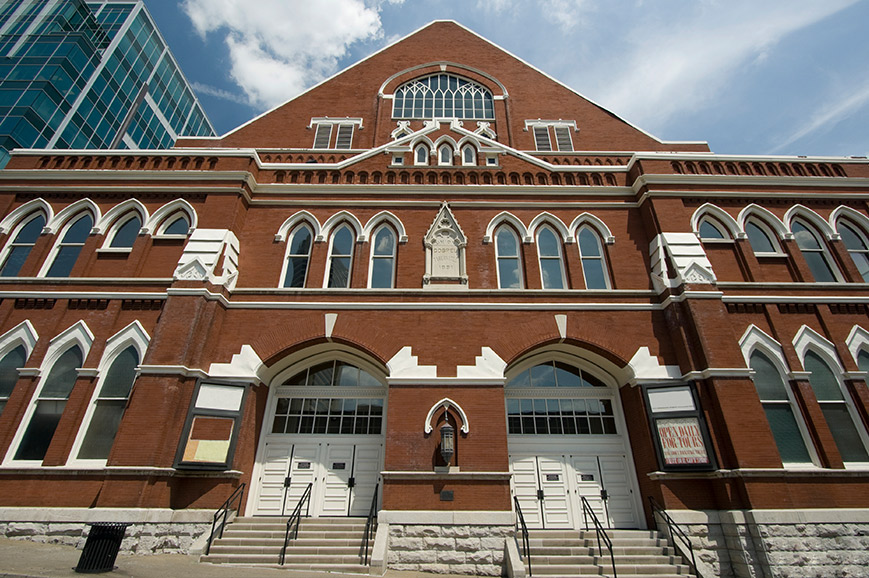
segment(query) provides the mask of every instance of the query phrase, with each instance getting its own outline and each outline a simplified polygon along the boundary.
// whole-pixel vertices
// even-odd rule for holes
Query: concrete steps
[[[532,575],[548,578],[612,575],[612,563],[606,546],[602,543],[602,555],[598,553],[595,531],[563,530],[529,530]],[[692,575],[689,568],[657,532],[648,530],[607,530],[612,543],[618,578],[688,578]]]
[[[202,556],[200,561],[205,563],[279,567],[290,570],[302,570],[328,572],[368,574],[368,566],[362,564],[362,545],[366,519],[354,518],[306,518],[301,520],[298,538],[290,541],[287,547],[284,564],[279,566],[280,556],[285,537],[287,518],[263,518],[241,517],[225,528],[223,537],[215,539],[208,555]]]

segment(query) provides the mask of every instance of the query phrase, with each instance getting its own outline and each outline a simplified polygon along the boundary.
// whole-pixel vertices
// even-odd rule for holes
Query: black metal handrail
[[[648,496],[653,516],[658,515],[662,517],[667,525],[669,538],[671,539],[675,548],[679,550],[680,554],[684,559],[688,560],[692,571],[698,578],[702,578],[697,568],[695,555],[692,544],[687,534],[666,512],[656,501],[653,496]]]
[[[526,563],[528,576],[532,576],[531,556],[529,535],[527,527],[518,498],[514,494],[513,498],[517,514],[517,522],[519,526],[518,530],[520,530],[522,534],[522,556]]]
[[[371,534],[375,529],[375,524],[377,509],[378,497],[379,481],[375,487],[373,496],[366,523],[363,542],[363,553],[364,551],[363,565],[368,565],[369,558],[368,553]]]
[[[605,545],[607,546],[611,560],[613,573],[612,578],[617,578],[617,572],[611,540],[603,526],[596,515],[585,497],[581,496],[585,529],[589,531],[588,520],[590,516],[595,527],[597,540],[598,552],[598,556],[602,557],[601,538],[602,536]]]
[[[243,481],[234,491],[231,495],[214,513],[211,533],[207,542],[205,553],[208,556],[217,528],[218,521],[222,516],[222,521],[219,527],[219,538],[223,538],[223,531],[225,527],[230,507],[233,501],[237,501],[236,512],[239,508],[244,495],[245,484]]]
[[[284,543],[280,553],[280,557],[279,561],[280,565],[284,565],[286,549],[291,539],[297,539],[301,517],[302,507],[306,505],[305,517],[309,517],[310,499],[313,483],[309,483],[289,518],[286,525],[286,530]]]

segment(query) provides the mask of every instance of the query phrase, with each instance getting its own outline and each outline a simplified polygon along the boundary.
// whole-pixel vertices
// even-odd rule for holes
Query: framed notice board
[[[694,382],[682,384],[672,384],[644,385],[643,390],[651,432],[654,441],[659,468],[664,471],[709,471],[717,469],[707,426],[699,402]]]

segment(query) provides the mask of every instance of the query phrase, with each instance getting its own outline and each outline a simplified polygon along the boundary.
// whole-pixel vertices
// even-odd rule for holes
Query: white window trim
[[[392,260],[390,289],[394,289],[396,284],[397,254],[399,240],[399,236],[385,219],[384,222],[380,223],[369,237],[370,241],[368,276],[367,288],[372,288],[373,276],[373,271],[375,259],[386,259],[386,256],[375,256],[375,246],[378,233],[384,228],[391,232],[394,241],[392,254],[389,258]],[[386,288],[373,288],[376,289],[388,289]]]
[[[857,263],[852,255],[853,253],[864,254],[869,258],[869,238],[863,228],[854,221],[847,218],[843,218],[836,222],[836,231],[841,236],[840,227],[846,227],[854,233],[862,242],[865,248],[862,250],[848,248],[843,241],[842,246],[848,254],[856,269]],[[860,279],[856,282],[867,282]],[[0,263],[2,263],[2,257],[0,257]]]
[[[455,153],[453,147],[448,144],[441,144],[438,148],[438,166],[453,166],[453,158]],[[443,159],[445,152],[449,152],[446,161]]]
[[[301,289],[307,287],[307,276],[310,270],[312,250],[315,242],[316,236],[315,232],[307,220],[299,219],[286,236],[286,247],[284,255],[283,264],[279,279],[279,288],[286,289]],[[289,264],[289,260],[291,256],[290,252],[294,236],[303,227],[308,229],[311,236],[311,242],[308,251],[307,257],[308,261],[305,273],[305,278],[301,287],[288,287],[284,284]]]
[[[20,323],[16,326],[8,331],[0,337],[0,359],[2,359],[8,354],[21,345],[25,350],[25,363],[27,362],[38,340],[38,336],[32,324],[28,319]],[[4,399],[8,402],[8,398],[0,398]]]
[[[522,241],[514,229],[514,228],[507,224],[509,222],[505,217],[495,230],[492,236],[492,241],[495,251],[495,257],[496,261],[495,265],[497,284],[498,290],[511,290],[524,289],[524,274],[522,254]],[[507,230],[509,234],[513,237],[516,243],[519,284],[518,288],[503,287],[500,276],[500,270],[499,263],[500,257],[498,249],[497,236],[502,229]]]
[[[461,156],[462,166],[477,166],[477,148],[470,144],[464,144],[461,149]],[[472,157],[470,163],[466,158],[466,151],[471,151]]]
[[[198,218],[195,209],[184,199],[177,199],[166,204],[152,214],[140,234],[151,234],[153,238],[177,239],[182,238],[187,238],[198,227]],[[189,228],[186,235],[168,235],[163,232],[174,219],[179,212],[186,216]]]
[[[47,226],[48,219],[43,211],[36,210],[24,215],[10,231],[5,244],[0,253],[0,266],[2,266],[11,252],[13,244],[23,228],[34,219],[41,215],[45,220]],[[45,226],[43,226],[43,231],[45,230]],[[32,252],[33,246],[30,247]],[[37,243],[39,238],[37,236]],[[30,256],[28,252],[28,258]]]
[[[821,253],[823,259],[833,276],[836,282],[844,282],[842,274],[831,255],[825,238],[825,234],[821,232],[807,219],[796,217],[791,222],[791,226],[798,224],[806,228],[819,245],[820,250],[808,250],[811,252]],[[802,255],[806,250],[801,248],[794,237],[798,249]],[[807,260],[805,265],[809,266]],[[813,270],[812,274],[814,278]]]
[[[778,237],[770,226],[760,218],[750,217],[745,222],[745,229],[750,223],[756,225],[766,236],[770,241],[773,246],[774,252],[768,252],[765,251],[761,252],[755,251],[752,246],[752,250],[756,256],[763,257],[783,257],[788,255],[783,250],[779,241]]]
[[[55,240],[51,250],[49,251],[37,276],[40,277],[46,277],[52,266],[60,251],[61,247],[68,246],[63,244],[64,237],[72,226],[82,219],[88,216],[91,218],[91,233],[93,230],[94,216],[86,211],[82,211],[73,215],[69,218],[61,229],[57,231]],[[76,258],[76,264],[81,257],[84,247],[91,234],[90,231],[81,246],[82,248]]]
[[[335,150],[351,150],[353,147],[353,139],[355,135],[355,125],[348,123],[337,123],[338,130],[336,131],[335,144]],[[339,141],[341,136],[341,132],[343,127],[349,127],[350,133],[349,146],[345,147],[339,147]]]
[[[307,127],[309,129],[313,129],[315,132],[311,150],[351,150],[349,149],[337,149],[337,131],[334,127],[337,125],[348,125],[352,126],[351,143],[352,150],[352,142],[356,131],[363,129],[363,119],[359,117],[334,118],[326,116],[327,117],[312,117]],[[326,148],[316,147],[316,141],[317,131],[320,125],[329,125],[329,139]]]
[[[583,274],[583,281],[586,289],[595,290],[610,290],[612,287],[608,268],[606,250],[599,233],[595,228],[589,224],[585,224],[576,229],[575,237],[577,249],[580,257],[580,264]],[[585,274],[584,259],[594,259],[600,261],[603,276],[605,284],[605,288],[589,288]],[[582,253],[579,237],[583,229],[590,231],[597,243],[600,253],[600,257],[585,257]]]
[[[112,224],[105,237],[103,244],[98,250],[100,252],[127,253],[132,251],[132,246],[128,247],[112,247],[111,245],[120,228],[134,218],[138,218],[140,223],[139,231],[137,237],[141,234],[142,227],[145,221],[142,219],[141,215],[134,211],[131,211],[121,216]]]
[[[575,151],[571,133],[572,132],[569,126],[562,124],[554,124],[553,127],[553,131],[555,138],[556,146],[559,152],[573,152]],[[558,142],[558,131],[563,129],[566,133],[569,143],[570,148],[566,149],[562,149]]]
[[[358,241],[358,235],[351,224],[347,223],[342,223],[329,233],[329,245],[327,255],[326,269],[323,284],[323,288],[328,289],[346,289],[351,287],[355,252],[355,246]],[[335,237],[343,228],[347,228],[350,232],[353,238],[351,242],[351,246],[349,258],[350,264],[349,263],[347,285],[344,287],[329,287],[329,281],[331,270],[333,257],[332,252]]]
[[[419,143],[414,148],[414,166],[428,166],[430,161],[429,162],[429,157],[431,153],[431,149],[425,144]],[[419,153],[420,149],[425,150],[425,162],[420,162],[420,155]]]
[[[535,149],[538,152],[553,152],[552,144],[551,140],[551,136],[548,125],[536,125],[532,127],[532,134],[534,139]],[[538,131],[542,131],[545,133],[548,145],[548,149],[543,149],[539,148],[540,144],[538,141]]]
[[[541,288],[544,290],[556,291],[569,289],[566,276],[564,253],[562,245],[563,243],[563,237],[551,226],[547,223],[540,226],[536,231],[535,238],[537,245],[537,249],[538,263],[540,271]],[[550,260],[555,260],[554,256],[541,256],[540,249],[539,236],[545,230],[549,230],[554,236],[556,240],[556,247],[558,251],[558,260],[560,265],[562,288],[549,288],[545,287],[542,263],[543,259]]]

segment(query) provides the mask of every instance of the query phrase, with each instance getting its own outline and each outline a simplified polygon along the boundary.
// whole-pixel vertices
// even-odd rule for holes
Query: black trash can
[[[126,531],[128,524],[122,523],[96,523],[92,525],[78,563],[75,569],[76,573],[94,573],[107,572],[113,570],[117,555]]]

